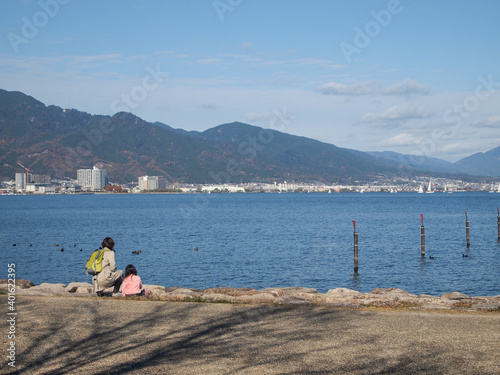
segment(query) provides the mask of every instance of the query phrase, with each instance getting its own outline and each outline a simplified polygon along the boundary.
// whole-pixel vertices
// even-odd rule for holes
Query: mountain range
[[[33,173],[49,174],[55,177],[75,177],[77,168],[90,168],[95,165],[108,169],[110,180],[121,183],[135,180],[142,175],[163,175],[171,182],[202,183],[248,182],[293,180],[297,181],[340,182],[355,180],[370,180],[380,176],[458,174],[490,176],[500,176],[500,147],[484,153],[474,154],[455,163],[429,158],[422,158],[390,152],[363,152],[338,147],[334,145],[307,138],[237,122],[219,125],[202,132],[177,129],[159,122],[151,123],[129,113],[121,112],[111,116],[93,115],[74,109],[65,109],[52,105],[47,106],[34,98],[23,93],[0,90],[0,177],[13,178],[15,172],[24,171],[17,163],[21,163]]]

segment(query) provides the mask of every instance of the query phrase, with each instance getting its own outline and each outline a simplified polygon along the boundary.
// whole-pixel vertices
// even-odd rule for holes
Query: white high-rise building
[[[144,190],[152,190],[161,189],[166,187],[166,181],[165,177],[159,176],[141,176],[138,180],[138,186],[139,190],[143,191]]]
[[[18,191],[24,191],[26,188],[26,173],[16,173],[15,176],[15,189]]]
[[[81,186],[83,190],[90,190],[92,187],[92,170],[90,169],[80,169],[78,170],[77,171],[77,184]]]
[[[81,186],[83,190],[92,190],[92,191],[105,189],[105,188],[108,183],[108,175],[106,169],[100,169],[95,166],[94,165],[93,169],[81,169],[77,170],[77,183]]]
[[[92,170],[92,176],[93,190],[101,190],[105,189],[105,188],[108,183],[108,179],[107,170],[105,169],[98,169],[98,168],[94,166]]]

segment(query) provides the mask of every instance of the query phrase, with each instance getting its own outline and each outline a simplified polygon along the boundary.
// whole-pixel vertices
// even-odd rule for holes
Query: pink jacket
[[[141,293],[142,287],[142,282],[140,277],[136,275],[129,275],[123,280],[122,287],[122,294],[123,296],[128,295],[133,295]]]

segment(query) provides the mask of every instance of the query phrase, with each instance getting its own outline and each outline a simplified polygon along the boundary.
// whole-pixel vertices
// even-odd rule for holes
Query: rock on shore
[[[169,301],[205,302],[255,304],[262,303],[284,305],[317,305],[339,307],[398,307],[428,309],[452,309],[482,311],[500,311],[500,296],[471,297],[459,292],[452,292],[437,296],[424,294],[416,295],[397,288],[375,289],[369,293],[365,293],[345,288],[334,288],[325,293],[318,293],[316,289],[301,287],[268,288],[260,290],[249,288],[235,288],[229,287],[209,288],[204,290],[178,287],[167,287],[156,285],[142,285],[147,292],[147,297],[133,297],[136,298],[145,298]],[[15,290],[16,295],[63,296],[96,296],[92,291],[92,285],[85,282],[73,282],[67,285],[58,283],[43,283],[35,286],[30,280],[17,279]],[[12,284],[10,288],[6,279],[0,280],[0,292],[7,293],[12,292]],[[112,288],[103,291],[111,296]]]

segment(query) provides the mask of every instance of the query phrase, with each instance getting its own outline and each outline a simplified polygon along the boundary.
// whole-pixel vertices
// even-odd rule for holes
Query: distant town
[[[423,176],[388,178],[381,177],[369,182],[354,181],[350,184],[328,184],[292,181],[285,181],[269,183],[211,184],[189,184],[168,182],[164,176],[140,176],[137,181],[124,184],[117,184],[109,181],[107,170],[95,166],[91,169],[78,169],[76,175],[76,179],[52,179],[49,175],[33,174],[28,170],[24,173],[16,173],[14,180],[2,181],[0,188],[1,195],[28,194],[71,194],[156,193],[256,193],[260,192],[277,193],[329,193],[352,192],[362,193],[369,192],[387,192],[391,193],[406,192],[429,193],[441,192],[448,193],[470,191],[487,191],[493,193],[500,193],[500,182],[496,181],[468,182],[454,179]]]

